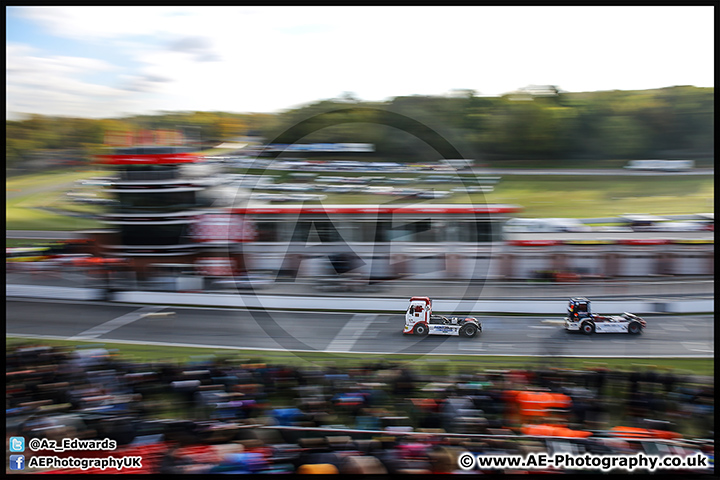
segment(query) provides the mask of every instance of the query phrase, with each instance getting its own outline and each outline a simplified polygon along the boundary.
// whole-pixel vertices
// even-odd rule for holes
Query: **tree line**
[[[528,89],[497,97],[482,97],[469,90],[453,96],[413,96],[397,97],[385,102],[362,102],[348,94],[336,99],[323,100],[275,114],[212,112],[167,112],[110,119],[89,119],[31,115],[20,120],[6,121],[6,165],[12,169],[37,157],[69,156],[80,162],[89,162],[93,155],[103,152],[106,132],[169,129],[179,129],[208,149],[225,141],[247,136],[262,137],[267,143],[371,143],[375,145],[374,161],[425,162],[456,154],[495,166],[511,165],[516,161],[547,165],[567,165],[585,162],[596,162],[649,158],[685,158],[711,160],[714,156],[714,88],[677,86],[660,89],[636,91],[609,91],[578,93],[563,92],[555,87],[540,92]]]

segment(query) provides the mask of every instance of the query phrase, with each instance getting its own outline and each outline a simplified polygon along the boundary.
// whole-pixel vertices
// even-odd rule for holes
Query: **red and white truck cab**
[[[432,314],[432,300],[428,297],[411,297],[408,309],[405,315],[405,325],[403,331],[404,334],[412,334],[423,336],[430,334],[437,335],[473,337],[482,331],[482,324],[474,317],[448,317]]]

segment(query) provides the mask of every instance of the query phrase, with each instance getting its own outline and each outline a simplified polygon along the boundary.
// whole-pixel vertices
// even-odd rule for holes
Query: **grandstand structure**
[[[263,271],[291,279],[350,276],[371,282],[396,279],[489,280],[637,277],[660,275],[713,275],[714,242],[705,235],[679,236],[655,231],[639,237],[639,232],[611,233],[578,232],[571,236],[552,233],[510,236],[502,230],[505,223],[523,209],[519,205],[474,204],[440,204],[409,198],[395,199],[383,204],[350,205],[298,204],[269,205],[252,201],[251,191],[238,204],[217,204],[209,193],[213,184],[199,172],[191,173],[190,167],[209,164],[194,148],[183,145],[143,145],[121,146],[98,158],[98,163],[115,170],[105,189],[115,199],[100,219],[111,229],[97,237],[104,256],[128,259],[141,279],[161,275],[169,277],[192,276],[194,289],[202,289],[202,278],[221,279]]]

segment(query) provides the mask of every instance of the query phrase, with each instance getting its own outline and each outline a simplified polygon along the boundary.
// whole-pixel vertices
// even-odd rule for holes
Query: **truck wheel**
[[[628,328],[628,332],[631,334],[638,334],[641,332],[641,328],[640,324],[636,322],[633,322],[629,324]]]
[[[414,332],[415,334],[420,336],[424,336],[428,334],[428,328],[425,324],[421,323],[418,323],[414,328]]]
[[[460,336],[466,337],[467,338],[471,338],[475,336],[477,332],[477,328],[476,326],[471,324],[467,324],[461,328],[459,332]]]
[[[589,335],[593,333],[595,329],[593,324],[589,322],[585,322],[581,325],[580,329],[584,334]]]

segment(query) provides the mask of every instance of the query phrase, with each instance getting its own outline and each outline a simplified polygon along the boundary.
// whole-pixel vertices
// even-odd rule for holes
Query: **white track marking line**
[[[350,351],[352,347],[369,326],[370,326],[378,315],[364,314],[356,314],[350,319],[326,348],[325,351]]]
[[[487,350],[483,347],[483,343],[479,341],[467,340],[463,341],[459,341],[458,346],[458,350],[469,351],[483,351]]]
[[[70,340],[79,340],[89,338],[96,338],[109,332],[143,318],[148,315],[158,312],[167,307],[165,306],[147,306],[121,316],[99,325],[98,325],[75,336],[70,338]]]
[[[659,323],[658,326],[664,330],[673,332],[676,331],[681,331],[688,332],[691,330],[685,325],[677,324]]]
[[[682,345],[688,350],[692,351],[709,353],[714,351],[713,347],[711,344],[703,342],[681,342]]]

